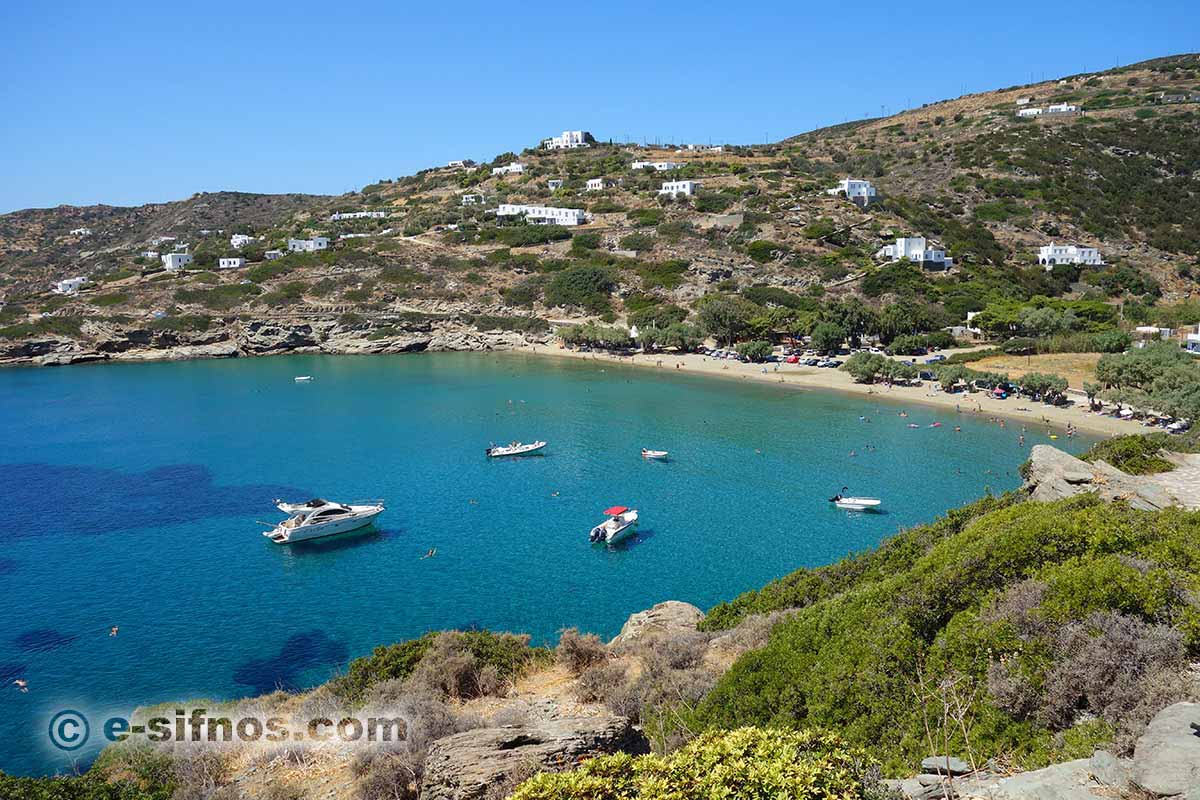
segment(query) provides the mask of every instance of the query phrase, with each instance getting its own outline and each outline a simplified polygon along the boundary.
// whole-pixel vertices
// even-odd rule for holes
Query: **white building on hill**
[[[681,181],[669,181],[663,182],[658,194],[674,197],[678,195],[691,196],[695,194],[704,185],[700,182],[689,180],[683,180]]]
[[[577,130],[575,131],[564,131],[560,136],[556,136],[543,140],[542,145],[546,150],[569,149],[587,147],[595,141],[593,135],[586,131]]]
[[[589,179],[586,183],[586,191],[598,191],[613,187],[617,182],[611,179],[603,178],[596,178],[594,179]]]
[[[869,181],[850,178],[844,178],[837,187],[827,190],[827,194],[833,195],[844,194],[846,198],[859,205],[865,207],[876,198],[876,189]]]
[[[496,212],[497,216],[515,216],[524,215],[528,221],[540,224],[555,224],[567,226],[574,226],[586,223],[586,213],[581,209],[576,209],[516,204],[500,204]]]
[[[668,171],[681,168],[685,166],[684,162],[664,161],[634,161],[631,166],[632,170],[648,169],[652,169],[656,171]]]
[[[161,258],[164,268],[169,271],[178,271],[193,263],[194,259],[193,255],[185,252],[177,252],[162,255]]]
[[[230,246],[236,249],[240,249],[245,246],[252,244],[259,240],[255,237],[243,234],[233,234],[230,239]]]
[[[447,168],[458,169],[463,169],[475,166],[475,161],[468,159],[462,159],[460,160],[452,160],[447,163]]]
[[[326,237],[313,237],[309,239],[288,239],[288,250],[292,252],[312,252],[327,249],[329,244],[329,239]]]
[[[484,201],[484,196],[481,194],[463,194],[461,197],[461,205],[464,206],[482,204]]]
[[[153,237],[149,240],[149,244],[153,247],[170,242],[174,242],[177,238],[174,236],[161,235]]]
[[[68,295],[73,295],[77,293],[87,280],[83,277],[79,276],[58,281],[52,285],[52,291],[57,294]]]
[[[548,179],[547,184],[549,190],[554,191],[562,188],[564,184],[564,179]]]
[[[1088,247],[1077,245],[1057,245],[1053,242],[1048,245],[1040,247],[1038,253],[1038,263],[1045,266],[1046,271],[1051,271],[1056,264],[1098,265],[1104,265],[1103,260],[1097,248]]]
[[[1196,355],[1200,355],[1200,327],[1199,325],[1196,332],[1189,332],[1186,334],[1185,347],[1186,351]]]
[[[1058,104],[1051,104],[1046,109],[1046,114],[1060,114],[1075,113],[1080,110],[1079,106],[1073,104],[1063,103]]]
[[[1037,117],[1043,114],[1043,109],[1039,107],[1031,107],[1029,108],[1021,108],[1016,112],[1016,116],[1023,118]]]
[[[84,236],[88,236],[92,234],[92,229],[85,227],[79,227],[81,228],[76,228],[69,231],[70,235]]]
[[[155,250],[149,250],[143,251],[139,255],[143,258],[154,260],[160,258],[160,253]]]
[[[357,212],[341,212],[332,214],[329,218],[330,221],[351,220],[355,219],[378,218],[386,218],[389,214],[385,211],[359,211]]]
[[[491,173],[494,176],[498,175],[517,174],[522,174],[525,170],[525,165],[518,162],[514,162],[507,165],[492,168]]]
[[[284,252],[281,250],[273,249],[271,250],[267,250],[264,254],[264,259],[268,261],[273,260],[284,257]]]
[[[223,257],[219,259],[219,269],[235,269],[244,267],[246,263],[246,259],[242,257]]]
[[[920,264],[924,269],[941,270],[949,269],[953,263],[952,258],[947,257],[944,250],[929,247],[924,237],[905,237],[896,239],[895,243],[884,246],[875,254],[877,258],[881,258],[896,261],[903,259]]]

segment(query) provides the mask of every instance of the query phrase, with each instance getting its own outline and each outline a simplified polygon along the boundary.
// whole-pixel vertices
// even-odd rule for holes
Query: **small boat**
[[[548,443],[540,440],[529,444],[525,444],[520,442],[512,442],[508,445],[498,446],[493,445],[486,448],[485,453],[488,458],[511,456],[522,456],[534,453],[543,449]]]
[[[655,450],[643,448],[641,454],[643,458],[655,460],[666,460],[669,454],[668,451],[662,450]]]
[[[877,498],[846,496],[842,494],[849,488],[844,486],[839,493],[830,498],[829,501],[833,503],[839,508],[847,510],[859,511],[872,510],[880,506],[882,501]]]
[[[299,383],[305,383],[313,381],[313,376],[304,376],[294,376],[294,382]]]
[[[343,533],[364,527],[385,510],[382,502],[354,505],[342,504],[317,498],[298,505],[276,500],[277,507],[290,517],[262,534],[276,543],[281,544],[308,540]]]
[[[609,518],[591,529],[588,540],[593,543],[614,543],[636,532],[639,517],[637,509],[630,509],[624,506],[613,506],[602,512]]]

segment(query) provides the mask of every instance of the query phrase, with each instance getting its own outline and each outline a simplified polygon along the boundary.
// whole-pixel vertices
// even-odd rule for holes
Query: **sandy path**
[[[1061,430],[1072,424],[1079,430],[1106,437],[1145,431],[1140,424],[1088,412],[1085,405],[1062,408],[1047,405],[1024,398],[994,399],[984,392],[945,394],[935,384],[913,387],[887,387],[855,383],[848,374],[838,369],[811,367],[793,364],[766,365],[717,360],[698,354],[667,354],[621,357],[600,353],[585,353],[553,346],[528,346],[515,351],[550,357],[585,359],[734,379],[759,381],[803,389],[817,389],[850,393],[897,403],[919,403],[968,413],[1009,418],[1033,425],[1043,424]]]

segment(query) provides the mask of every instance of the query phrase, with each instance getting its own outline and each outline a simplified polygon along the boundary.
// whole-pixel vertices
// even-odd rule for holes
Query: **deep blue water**
[[[57,709],[127,709],[139,703],[195,698],[229,698],[318,683],[373,647],[436,629],[471,626],[529,632],[539,642],[568,625],[612,636],[630,613],[671,598],[706,607],[800,567],[822,565],[983,494],[1014,488],[1028,447],[1047,439],[1036,430],[1018,447],[1018,429],[914,405],[906,410],[861,398],[589,363],[501,355],[439,354],[386,357],[295,357],[0,371],[0,543],[0,770],[25,773],[59,770],[69,762],[46,743],[45,723]],[[256,520],[278,520],[271,498],[306,499],[314,494],[344,500],[383,497],[389,505],[376,530],[285,548],[266,541]],[[639,538],[613,551],[587,544],[586,532],[615,502],[640,508],[643,522]],[[498,461],[483,458],[489,441],[548,439],[546,456]],[[825,501],[845,483],[855,493],[884,497],[886,514],[846,514]],[[644,462],[638,455],[641,446],[671,450],[669,463]],[[9,685],[16,676],[29,680],[28,694]],[[1080,451],[1090,439],[1056,443]],[[317,376],[312,384],[293,384],[300,373]]]

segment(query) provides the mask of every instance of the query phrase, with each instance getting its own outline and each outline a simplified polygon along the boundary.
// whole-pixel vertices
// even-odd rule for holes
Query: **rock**
[[[947,774],[953,776],[963,775],[973,772],[971,765],[959,758],[942,756],[931,756],[922,760],[921,769],[926,773],[941,775]]]
[[[264,321],[253,321],[244,326],[239,333],[239,344],[242,351],[251,354],[259,354],[286,351],[293,351],[317,347],[320,338],[317,334],[314,325],[306,323],[280,323]]]
[[[426,763],[426,771],[421,791],[421,800],[475,800],[486,796],[490,788],[522,776],[532,769],[558,771],[574,768],[582,760],[599,755],[620,751],[639,753],[648,752],[647,741],[626,718],[610,715],[589,717],[558,718],[532,725],[477,729],[439,739],[431,745]]]
[[[1116,788],[1123,792],[1128,788],[1132,762],[1127,759],[1120,759],[1105,751],[1096,751],[1088,764],[1093,778],[1103,785]]]
[[[620,632],[609,644],[611,646],[633,642],[650,634],[665,634],[694,632],[704,615],[696,606],[683,602],[670,600],[657,604],[651,608],[631,615],[624,624]]]
[[[998,800],[1096,800],[1100,796],[1091,790],[1101,786],[1091,776],[1091,759],[1081,759],[997,780],[992,786],[978,792],[979,796],[985,796]]]
[[[1129,475],[1102,461],[1089,463],[1048,445],[1036,445],[1032,449],[1024,487],[1033,499],[1039,501],[1054,501],[1086,492],[1094,493],[1109,501],[1120,499],[1129,503],[1132,507],[1144,510],[1159,510],[1181,504],[1178,497],[1166,489],[1158,479],[1152,476],[1135,476]]]
[[[1192,723],[1200,722],[1200,703],[1178,703],[1161,710],[1149,724],[1145,732],[1137,741],[1133,759],[1132,782],[1147,791],[1160,795],[1178,795],[1193,790],[1200,785],[1200,735],[1191,728]]]

